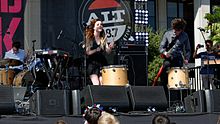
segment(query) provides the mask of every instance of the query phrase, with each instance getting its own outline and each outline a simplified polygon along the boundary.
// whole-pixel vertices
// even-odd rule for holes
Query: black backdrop
[[[41,0],[41,28],[42,32],[41,36],[43,37],[41,38],[42,44],[42,48],[52,48],[52,47],[64,50],[71,53],[75,58],[79,57],[81,54],[81,49],[78,44],[83,41],[83,37],[78,25],[78,11],[81,4],[80,0]],[[58,37],[60,33],[61,33],[60,37]]]

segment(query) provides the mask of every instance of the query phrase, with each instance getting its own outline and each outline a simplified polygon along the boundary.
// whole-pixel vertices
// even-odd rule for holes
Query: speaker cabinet
[[[128,69],[128,76],[129,84],[133,86],[146,86],[147,84],[147,70],[146,72],[147,68],[146,54],[143,50],[143,52],[135,54],[134,55],[134,51],[133,53],[129,53],[125,54],[121,53],[119,56],[120,64],[127,65]]]
[[[6,86],[0,86],[0,114],[13,114],[11,113],[15,112],[15,105],[14,100],[13,91],[12,87]]]
[[[205,96],[205,92],[202,90],[200,90],[195,92],[191,95],[188,95],[188,96],[184,98],[185,109],[187,113],[200,112],[206,112],[206,105]]]
[[[69,91],[63,90],[37,90],[30,99],[30,111],[38,115],[69,115],[70,111],[69,106],[69,99],[70,99],[69,95]]]
[[[207,112],[220,112],[220,89],[215,89],[217,90],[205,90],[206,102]]]
[[[81,102],[83,107],[90,106],[95,104],[99,104],[107,111],[112,108],[114,108],[118,111],[128,111],[129,109],[129,101],[127,92],[126,87],[122,86],[102,86],[92,85],[88,85],[88,86],[84,88],[81,92]]]
[[[129,90],[129,95],[130,97],[133,110],[139,110],[146,111],[148,107],[153,107],[158,111],[163,111],[167,109],[168,105],[168,103],[165,95],[164,88],[161,86],[130,86],[128,92]]]

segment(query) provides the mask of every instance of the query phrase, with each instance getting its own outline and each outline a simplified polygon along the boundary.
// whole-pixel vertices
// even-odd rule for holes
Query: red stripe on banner
[[[5,45],[7,51],[11,49],[12,47],[12,40],[16,30],[17,30],[19,24],[21,20],[21,18],[12,18],[11,22],[8,29],[7,30],[7,31],[3,39],[3,41]]]

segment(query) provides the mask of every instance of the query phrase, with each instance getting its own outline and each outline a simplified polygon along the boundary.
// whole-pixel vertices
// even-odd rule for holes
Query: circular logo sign
[[[84,0],[80,8],[79,13],[79,20],[78,20],[81,32],[83,32],[83,25],[81,24],[85,23],[88,25],[89,25],[91,20],[93,19],[97,19],[98,18],[102,20],[105,33],[109,42],[113,41],[117,41],[120,39],[124,40],[128,40],[131,36],[132,32],[132,12],[129,6],[129,3],[126,3],[120,0]]]

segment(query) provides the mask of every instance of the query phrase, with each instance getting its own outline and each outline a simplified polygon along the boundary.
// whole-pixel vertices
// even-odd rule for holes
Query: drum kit
[[[40,68],[39,67],[37,63],[33,69],[33,67],[31,68],[28,66],[33,66],[34,62],[27,64],[24,66],[24,70],[21,71],[16,74],[15,69],[14,71],[13,67],[23,65],[23,62],[19,61],[20,60],[10,59],[2,59],[4,60],[0,60],[0,84],[6,86],[23,87],[28,87],[34,84],[35,83],[36,85],[36,80],[33,75],[33,70],[35,69],[35,73],[38,75],[44,71],[37,70],[37,72],[35,68]],[[46,74],[40,74],[44,76],[37,76],[39,77],[43,80],[45,80],[45,77],[44,79],[45,75]],[[12,69],[10,68],[11,66],[12,68]],[[47,85],[48,84],[44,85],[47,86]],[[39,80],[38,83],[40,82]]]
[[[9,66],[18,66],[23,64],[21,61],[13,59],[2,59],[4,60],[0,60],[0,65],[1,69],[0,70],[0,83],[3,85],[12,86],[13,84],[14,77],[15,75],[15,71],[11,69],[9,69]]]

